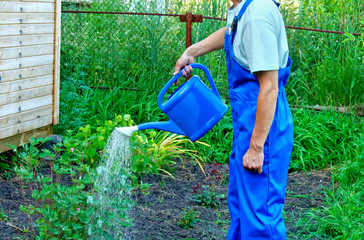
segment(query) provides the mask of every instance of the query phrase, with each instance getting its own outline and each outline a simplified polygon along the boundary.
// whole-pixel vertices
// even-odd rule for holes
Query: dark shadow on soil
[[[184,167],[179,162],[173,173],[174,178],[158,175],[150,175],[142,178],[140,182],[151,185],[148,189],[136,190],[133,196],[136,204],[132,211],[132,218],[134,218],[134,224],[130,231],[131,240],[150,240],[213,239],[220,240],[225,239],[229,224],[229,213],[227,203],[228,182],[224,180],[228,177],[228,168],[223,165],[216,166],[210,165],[203,166],[207,175],[204,175],[199,166],[187,162]],[[296,223],[302,214],[310,209],[322,206],[324,199],[323,188],[328,188],[332,186],[330,170],[321,170],[306,172],[291,172],[288,177],[285,208],[284,213],[288,239],[299,239],[297,234],[300,230]],[[16,179],[0,180],[0,207],[7,216],[8,221],[0,221],[0,239],[28,239],[32,236],[19,230],[30,228],[30,222],[27,216],[19,210],[19,206],[24,204],[24,198]],[[221,182],[215,187],[215,191],[225,196],[218,198],[219,207],[215,208],[210,208],[198,205],[195,201],[192,201],[197,184],[208,186],[212,180],[207,171],[215,169],[222,178]],[[178,225],[181,216],[188,207],[198,213],[198,220],[195,225],[187,230]],[[24,196],[28,201],[32,201],[27,191]]]

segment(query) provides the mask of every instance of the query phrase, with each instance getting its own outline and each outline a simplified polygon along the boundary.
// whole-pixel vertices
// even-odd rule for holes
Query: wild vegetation
[[[63,13],[62,18],[60,116],[60,124],[54,127],[55,132],[64,136],[64,142],[55,148],[55,153],[34,148],[46,140],[35,140],[15,152],[12,158],[4,155],[0,164],[4,177],[17,176],[23,189],[31,189],[34,203],[25,202],[21,210],[30,215],[36,215],[36,233],[45,238],[61,237],[82,238],[86,236],[85,227],[89,225],[88,218],[92,213],[86,208],[88,195],[93,191],[92,180],[107,140],[115,126],[137,124],[145,122],[167,120],[166,116],[160,111],[156,101],[159,90],[171,78],[176,60],[185,48],[185,25],[176,17]],[[361,0],[302,0],[298,2],[287,0],[280,8],[287,26],[293,26],[340,31],[345,34],[337,34],[287,29],[291,57],[293,61],[292,73],[287,86],[287,93],[290,104],[295,106],[292,110],[295,129],[294,148],[289,171],[307,171],[315,169],[332,169],[332,187],[325,190],[325,205],[301,215],[297,225],[300,229],[299,239],[360,239],[364,231],[363,211],[364,151],[363,118],[356,113],[363,112],[364,93],[364,59],[363,8]],[[149,187],[140,181],[141,176],[152,174],[166,174],[173,177],[173,167],[177,161],[174,157],[194,159],[199,163],[227,164],[232,144],[231,111],[201,140],[204,144],[193,144],[181,136],[152,131],[146,131],[134,135],[132,139],[133,148],[132,169],[133,189],[144,191]],[[63,10],[183,13],[187,11],[206,16],[226,17],[227,2],[222,0],[199,0],[190,1],[102,1],[88,5],[70,4],[63,6]],[[209,68],[225,103],[229,104],[224,51],[218,51],[197,60]],[[213,189],[220,176],[211,177],[211,184],[196,188],[194,201],[205,207],[217,207],[220,195]],[[193,23],[193,42],[199,41],[217,29],[225,25],[225,21],[204,19],[202,23]],[[186,229],[193,227],[198,221],[199,212],[186,207],[177,224]],[[56,178],[46,176],[39,171],[44,156],[52,160],[46,165],[51,168]],[[309,105],[329,106],[327,111],[317,112],[304,108]],[[333,107],[347,107],[348,113],[339,113]],[[0,211],[0,221],[10,221],[6,214]],[[60,180],[66,176],[72,177],[66,185],[62,185]],[[194,72],[203,78],[203,72]],[[350,33],[361,33],[359,37]]]

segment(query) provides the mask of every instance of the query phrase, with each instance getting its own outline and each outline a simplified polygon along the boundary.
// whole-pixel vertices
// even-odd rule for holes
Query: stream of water
[[[97,170],[97,174],[94,183],[94,194],[88,198],[87,202],[92,208],[94,213],[90,217],[90,222],[88,230],[89,239],[101,240],[102,239],[131,239],[126,236],[126,232],[131,223],[130,211],[132,206],[131,195],[132,186],[130,180],[131,171],[130,168],[130,138],[115,130],[110,136],[106,145],[102,159]]]

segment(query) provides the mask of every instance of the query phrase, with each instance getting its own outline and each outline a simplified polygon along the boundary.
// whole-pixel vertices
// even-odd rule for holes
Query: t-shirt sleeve
[[[278,70],[279,68],[278,44],[277,37],[277,31],[272,24],[265,20],[257,20],[253,19],[253,20],[248,21],[243,31],[243,42],[242,44],[245,50],[248,63],[250,71],[253,73],[260,71]]]

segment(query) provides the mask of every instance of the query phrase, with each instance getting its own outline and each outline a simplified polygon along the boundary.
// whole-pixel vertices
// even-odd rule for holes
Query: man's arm
[[[203,40],[193,45],[186,49],[177,62],[175,67],[175,71],[173,75],[175,75],[183,68],[187,65],[193,63],[195,59],[196,58],[216,50],[220,49],[224,47],[224,37],[226,29],[226,27],[224,27],[220,29],[213,33]],[[187,67],[186,68],[186,72],[184,69],[182,72],[184,77],[191,74],[192,70],[193,69],[189,66]]]
[[[257,102],[256,119],[250,143],[250,147],[246,154],[244,155],[243,160],[243,165],[245,170],[251,170],[256,172],[261,173],[264,159],[263,148],[264,150],[264,145],[272,124],[275,112],[277,100],[278,90],[278,69],[273,71],[265,71],[257,72],[257,77],[260,85],[260,89]]]

